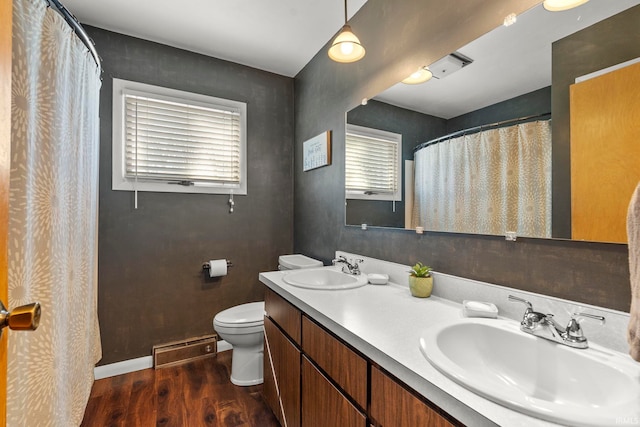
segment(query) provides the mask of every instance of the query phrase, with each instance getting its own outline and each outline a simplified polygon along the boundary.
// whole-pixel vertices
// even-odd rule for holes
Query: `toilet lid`
[[[264,303],[263,301],[257,302],[238,305],[222,311],[217,314],[214,319],[215,323],[237,327],[249,327],[262,325],[264,321]]]

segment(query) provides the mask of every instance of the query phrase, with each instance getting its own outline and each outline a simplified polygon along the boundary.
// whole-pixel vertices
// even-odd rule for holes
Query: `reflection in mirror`
[[[347,112],[347,124],[399,134],[402,140],[402,200],[397,202],[354,199],[347,193],[346,219],[347,225],[368,225],[403,228],[422,226],[427,230],[502,235],[514,230],[518,236],[548,238],[569,238],[595,241],[627,243],[623,231],[629,197],[640,178],[637,122],[639,103],[624,100],[625,95],[636,96],[639,89],[640,64],[632,62],[640,56],[640,8],[638,0],[593,0],[571,11],[551,13],[539,6],[519,16],[515,25],[496,29],[429,67],[435,77],[420,85],[398,84],[361,106]],[[577,84],[581,77],[595,72],[603,74]],[[497,167],[495,161],[498,157],[510,160]]]
[[[348,112],[348,126],[356,125],[364,129],[380,129],[394,134],[401,135],[402,145],[401,160],[413,159],[413,150],[416,145],[422,142],[445,133],[444,120],[372,100],[365,105]],[[405,228],[406,186],[406,170],[400,160],[401,174],[399,200],[395,201],[383,200],[366,200],[359,198],[353,198],[353,192],[347,192],[347,224],[359,225],[366,224],[378,226]]]
[[[401,180],[402,174],[401,160],[402,146],[402,138],[400,134],[349,124],[346,128],[345,153],[345,188],[347,200],[353,200],[352,209],[357,208],[357,201],[361,201],[365,204],[378,203],[386,201],[390,202],[392,206],[391,213],[385,223],[394,225],[395,213],[401,211],[396,207],[397,202],[402,200],[401,194],[402,188]],[[382,217],[378,217],[374,222],[378,223],[384,221]],[[380,208],[379,216],[389,211]]]
[[[478,129],[477,132],[467,131],[460,135],[419,146],[415,153],[415,179],[412,224],[429,230],[479,234],[501,234],[505,232],[514,232],[518,235],[541,237],[551,237],[551,129],[548,119],[532,121],[502,122],[494,127]]]

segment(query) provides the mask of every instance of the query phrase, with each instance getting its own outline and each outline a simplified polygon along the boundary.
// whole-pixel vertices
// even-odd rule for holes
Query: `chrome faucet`
[[[571,318],[566,328],[559,325],[555,320],[553,314],[544,314],[534,311],[531,303],[521,298],[509,295],[508,300],[523,303],[527,306],[520,325],[520,329],[524,332],[565,345],[575,348],[582,349],[588,348],[588,342],[578,321],[580,318],[596,320],[602,325],[606,322],[604,317],[583,313],[574,313]]]
[[[347,258],[341,255],[336,259],[332,260],[332,265],[335,265],[339,263],[343,264],[342,268],[342,272],[349,274],[356,275],[360,275],[361,273],[359,266],[359,264],[365,261],[362,259],[356,259],[350,262]]]

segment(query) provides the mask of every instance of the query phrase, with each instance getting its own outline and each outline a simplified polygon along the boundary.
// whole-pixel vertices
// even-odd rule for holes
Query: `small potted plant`
[[[410,272],[409,281],[411,294],[415,297],[426,298],[430,296],[433,288],[433,278],[431,274],[432,268],[424,265],[420,262],[419,262],[413,266]]]

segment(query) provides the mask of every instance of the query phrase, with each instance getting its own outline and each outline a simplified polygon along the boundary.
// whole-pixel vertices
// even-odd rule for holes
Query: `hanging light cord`
[[[344,8],[345,12],[344,11],[345,19],[345,25],[347,24],[348,20],[347,4],[347,0],[345,0],[344,4]]]

